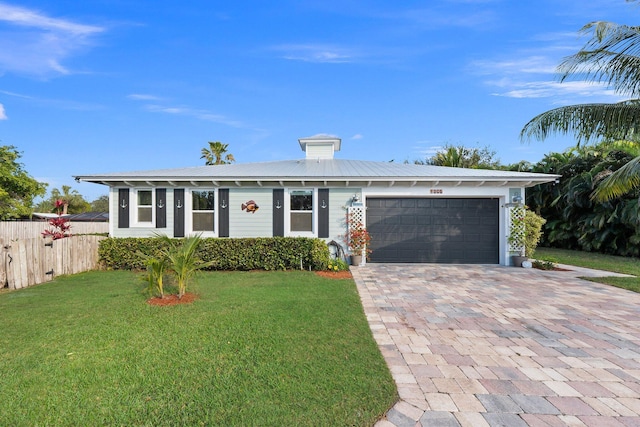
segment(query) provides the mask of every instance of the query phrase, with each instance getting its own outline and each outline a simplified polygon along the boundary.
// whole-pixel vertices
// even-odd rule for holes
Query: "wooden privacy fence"
[[[0,221],[0,242],[8,242],[23,239],[42,237],[42,232],[49,227],[48,221],[38,221],[34,222],[26,221]],[[71,232],[73,235],[84,234],[109,233],[109,223],[105,222],[78,222],[70,221],[71,227]]]
[[[74,274],[98,268],[98,249],[99,241],[106,238],[102,236],[86,235],[88,236],[76,236],[55,240],[40,238],[23,239],[11,242],[5,242],[0,249],[0,287],[6,286],[10,289],[18,289],[52,280],[57,276],[65,274]]]

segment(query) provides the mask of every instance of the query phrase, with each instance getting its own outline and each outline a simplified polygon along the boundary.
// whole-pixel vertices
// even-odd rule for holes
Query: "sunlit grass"
[[[371,335],[353,281],[326,279],[307,272],[219,272],[202,274],[192,289],[201,297],[192,304],[170,307],[148,306],[141,291],[145,287],[133,272],[93,272],[60,278],[54,282],[0,295],[0,320],[4,326],[0,341],[0,381],[3,394],[0,418],[7,425],[372,425],[396,400],[395,385]]]
[[[607,284],[636,292],[640,292],[640,259],[636,258],[608,255],[597,253],[551,248],[545,248],[539,247],[534,254],[537,259],[547,259],[557,263],[565,264],[607,271],[632,275],[638,277],[602,277],[584,278],[591,281]]]

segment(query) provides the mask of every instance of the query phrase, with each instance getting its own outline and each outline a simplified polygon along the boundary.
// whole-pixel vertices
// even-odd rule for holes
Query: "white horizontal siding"
[[[173,194],[173,189],[167,188],[165,205],[167,217],[166,222],[167,227],[161,229],[155,228],[155,225],[147,227],[131,226],[134,222],[135,200],[133,200],[134,194],[133,189],[130,189],[130,201],[129,199],[130,213],[129,228],[118,228],[119,205],[118,194],[118,188],[111,188],[110,191],[112,195],[110,198],[110,220],[112,229],[110,235],[112,237],[153,237],[158,234],[165,234],[173,238],[173,223],[174,219],[173,206],[174,199]]]
[[[306,144],[306,159],[329,159],[333,158],[333,154],[334,152],[333,148],[333,144]]]
[[[351,204],[352,199],[355,193],[360,194],[361,190],[358,188],[333,188],[329,190],[329,203],[330,207],[329,218],[329,237],[327,241],[333,240],[346,247],[344,239],[346,232],[346,217],[347,209]]]
[[[229,231],[230,237],[271,237],[273,225],[272,220],[273,210],[272,205],[272,189],[230,189],[229,194]],[[251,199],[260,207],[254,214],[241,209],[242,204],[246,204]]]

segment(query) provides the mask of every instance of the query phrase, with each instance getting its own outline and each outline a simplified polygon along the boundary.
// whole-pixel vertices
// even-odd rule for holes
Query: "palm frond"
[[[620,196],[640,187],[640,156],[633,159],[603,180],[596,188],[592,195],[592,199],[599,201],[607,201]]]
[[[558,71],[562,74],[561,81],[568,79],[604,83],[610,86],[618,93],[633,97],[637,97],[640,92],[640,27],[621,25],[604,21],[597,21],[586,25],[581,31],[585,33],[592,33],[592,37],[579,52],[566,58],[558,67]]]
[[[640,132],[640,101],[636,99],[613,104],[583,104],[559,107],[540,114],[528,122],[522,130],[520,136],[521,140],[537,139],[542,140],[553,134],[574,134],[578,142],[587,142],[594,139],[604,137],[622,139],[627,135]]]

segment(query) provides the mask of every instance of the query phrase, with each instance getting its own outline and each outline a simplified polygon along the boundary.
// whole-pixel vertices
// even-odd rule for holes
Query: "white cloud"
[[[162,98],[153,95],[147,94],[131,94],[126,97],[133,100],[143,100],[156,101],[161,99]]]
[[[243,123],[239,121],[231,119],[223,115],[212,112],[207,110],[195,109],[183,106],[166,106],[154,104],[147,104],[144,108],[148,111],[152,112],[186,116],[193,117],[200,120],[213,122],[237,128],[246,127]]]
[[[343,47],[319,44],[289,44],[285,45],[274,46],[270,49],[281,52],[282,58],[290,60],[295,60],[308,62],[325,63],[345,63],[354,62],[357,55],[349,49]]]
[[[470,64],[477,74],[490,74],[521,75],[524,73],[529,74],[551,74],[555,73],[558,64],[557,60],[551,58],[547,56],[539,55],[533,55],[514,59],[491,61],[489,60],[475,61]]]
[[[498,96],[517,98],[549,98],[552,104],[564,105],[591,102],[616,102],[623,99],[605,84],[576,80],[560,82],[557,67],[562,62],[563,58],[578,51],[584,40],[580,41],[578,37],[571,39],[570,34],[564,33],[547,33],[534,36],[533,41],[537,47],[513,53],[510,58],[485,59],[471,62],[469,68],[473,74],[485,76],[484,85],[500,89],[491,94]]]
[[[593,83],[581,81],[572,82],[544,81],[536,81],[534,82],[512,83],[507,91],[494,93],[494,95],[516,98],[524,98],[563,97],[572,99],[581,98],[599,98],[604,101],[607,97],[609,102],[616,102],[625,99],[601,83]],[[566,102],[558,101],[558,103],[572,103],[573,101],[567,100]]]
[[[357,134],[353,135],[350,139],[355,140],[359,140],[363,138],[363,135],[359,134]]]
[[[91,44],[91,38],[104,31],[103,27],[78,23],[69,20],[54,18],[35,10],[0,2],[0,37],[2,44],[0,51],[0,70],[41,76],[65,74],[72,72],[62,64],[64,60]]]
[[[0,120],[7,120],[8,118],[6,114],[5,109],[3,105],[4,104],[0,104]]]

